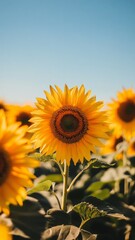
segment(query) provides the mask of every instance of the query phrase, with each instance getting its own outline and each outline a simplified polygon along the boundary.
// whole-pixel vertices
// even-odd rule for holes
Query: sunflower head
[[[7,109],[6,104],[2,101],[0,101],[0,109],[4,109],[2,110],[7,111]]]
[[[43,154],[52,154],[56,151],[56,160],[62,162],[62,164],[65,159],[69,165],[71,158],[75,164],[79,161],[83,162],[84,158],[90,160],[91,157],[90,152],[96,152],[96,148],[102,146],[101,138],[108,138],[106,133],[108,130],[107,121],[107,117],[105,112],[99,109],[103,106],[103,102],[96,102],[96,97],[90,97],[91,91],[85,92],[85,88],[83,85],[79,88],[77,87],[69,88],[66,84],[63,92],[57,85],[54,89],[51,85],[50,88],[50,92],[45,91],[45,99],[37,98],[37,104],[36,102],[37,109],[33,112],[33,116],[31,120],[32,124],[28,130],[33,133],[32,140],[35,148],[39,148]]]
[[[134,137],[129,144],[127,151],[128,158],[129,157],[134,157],[135,155],[135,137]]]
[[[8,110],[10,110],[8,115],[8,119],[10,123],[16,122],[20,122],[22,126],[25,125],[30,126],[30,122],[29,121],[32,115],[31,116],[31,111],[33,111],[33,107],[30,105],[22,105],[24,106],[18,105],[10,105],[10,109]]]
[[[123,153],[118,151],[120,149],[118,149],[120,142],[121,144],[124,140],[125,139],[121,136],[118,136],[113,133],[112,133],[109,138],[105,143],[103,148],[101,150],[101,154],[106,155],[111,154],[113,153],[116,160],[122,159],[123,155]]]
[[[117,99],[115,99],[110,103],[108,104],[109,108],[109,113],[110,117],[111,127],[114,128],[115,132],[119,135],[123,135],[128,140],[135,135],[135,93],[133,89],[123,89],[123,91],[117,93]]]
[[[23,201],[26,196],[26,187],[32,186],[32,182],[31,180],[34,176],[29,169],[31,167],[35,167],[39,165],[37,161],[30,159],[27,155],[31,150],[31,146],[28,141],[24,136],[28,127],[24,126],[20,127],[20,123],[16,123],[9,125],[7,123],[5,114],[3,110],[0,110],[0,212],[2,211],[8,214],[10,209],[8,207],[10,203],[14,204],[18,204],[22,205]]]

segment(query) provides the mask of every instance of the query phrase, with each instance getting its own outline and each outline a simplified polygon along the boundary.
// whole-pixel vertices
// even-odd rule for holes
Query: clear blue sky
[[[71,86],[84,84],[87,90],[92,89],[93,95],[97,95],[98,100],[110,101],[111,97],[115,96],[117,91],[122,89],[122,87],[131,87],[135,88],[135,0],[0,0],[0,98],[11,103],[18,103],[35,102],[35,97],[44,97],[43,90],[48,90],[50,85],[57,84],[63,88],[65,83]]]

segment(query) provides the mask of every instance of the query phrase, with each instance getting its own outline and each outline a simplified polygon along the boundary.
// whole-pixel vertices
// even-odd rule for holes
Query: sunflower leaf
[[[98,181],[91,183],[91,185],[85,190],[88,192],[94,192],[101,189],[104,185],[105,184],[107,184],[105,182]]]
[[[40,182],[39,183],[27,192],[29,195],[36,192],[45,191],[49,191],[51,186],[52,186],[53,182],[52,184],[52,181],[48,180]]]
[[[110,190],[106,188],[104,189],[99,190],[95,192],[90,193],[92,194],[90,195],[93,196],[101,200],[103,200],[107,199],[110,195]]]
[[[28,156],[37,160],[41,161],[42,162],[46,162],[52,160],[53,160],[53,156],[51,155],[43,155],[40,153],[36,152],[34,153],[28,155]]]
[[[56,183],[57,181],[57,183],[61,183],[63,179],[61,174],[48,174],[47,177],[46,175],[42,181],[49,180]]]
[[[66,239],[64,240],[74,239],[74,240],[78,239],[78,237],[80,233],[80,229],[78,227],[71,225],[57,225],[45,230],[42,235],[42,240],[49,239],[57,239],[61,240]]]
[[[44,210],[43,209],[40,203],[33,198],[29,198],[29,197],[23,202],[23,206],[15,205],[10,205],[10,214],[9,216],[12,221],[14,225],[14,229],[17,232],[13,231],[13,239],[17,239],[15,240],[22,239],[28,239],[37,240],[41,239],[41,234],[45,228],[46,220],[44,216],[40,211]],[[27,236],[31,238],[23,238],[24,235],[24,237]],[[0,239],[3,240],[3,239],[4,238]],[[18,228],[18,232],[17,230]]]
[[[93,218],[104,216],[106,215],[106,212],[102,210],[100,210],[96,207],[91,204],[90,204],[86,202],[82,202],[78,204],[73,207],[73,211],[77,212],[80,216],[82,220],[82,224],[80,225],[82,225],[89,220]]]
[[[102,160],[98,159],[94,159],[96,158],[92,159],[91,159],[90,163],[92,164],[90,164],[91,168],[107,168],[114,167],[116,163],[108,163]]]
[[[90,193],[90,195],[102,200],[103,200],[109,197],[110,195],[110,190],[108,188],[104,188],[104,185],[108,184],[112,185],[114,183],[112,182],[105,182],[98,181],[91,183],[91,184],[86,190],[86,192]]]

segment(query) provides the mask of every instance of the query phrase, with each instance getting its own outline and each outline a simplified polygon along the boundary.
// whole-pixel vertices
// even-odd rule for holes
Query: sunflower
[[[111,103],[108,104],[109,108],[109,113],[110,117],[111,127],[115,129],[115,133],[119,134],[117,135],[122,135],[128,140],[135,135],[135,93],[133,89],[124,89],[120,92],[118,92],[117,96],[117,100],[113,99]]]
[[[36,102],[37,109],[33,113],[33,117],[30,121],[33,123],[30,127],[30,132],[34,133],[32,137],[32,141],[35,148],[40,148],[42,154],[50,155],[48,154],[56,153],[56,160],[62,163],[65,159],[69,166],[71,158],[75,164],[80,160],[82,163],[85,157],[86,160],[90,160],[91,156],[90,152],[96,152],[96,147],[102,146],[102,141],[101,143],[100,138],[108,138],[106,131],[108,130],[107,121],[106,123],[107,118],[104,111],[99,111],[102,106],[103,106],[103,102],[96,102],[96,97],[89,98],[91,91],[85,92],[85,87],[82,85],[80,88],[76,87],[69,89],[66,84],[63,92],[57,85],[54,89],[51,85],[50,88],[50,92],[44,91],[46,98],[47,99],[37,98],[37,104]]]
[[[101,150],[101,154],[106,155],[113,154],[111,153],[115,154],[115,157],[117,160],[122,159],[123,155],[122,152],[119,152],[119,143],[120,145],[123,141],[124,143],[124,138],[121,136],[116,136],[116,135],[112,133],[110,136],[110,137],[106,142],[104,145],[104,146]]]
[[[127,153],[128,157],[132,157],[135,156],[135,138],[133,138],[129,144],[127,151]]]
[[[12,240],[12,235],[10,234],[10,230],[8,226],[7,226],[5,222],[1,221],[0,222],[0,239],[3,240]]]
[[[30,105],[22,105],[24,106],[18,105],[10,105],[8,116],[8,119],[9,123],[17,122],[21,122],[21,125],[25,125],[30,126],[31,122],[30,124],[29,120],[31,117],[31,110],[32,112],[34,108]]]
[[[10,203],[22,205],[23,201],[26,196],[26,191],[25,187],[32,187],[32,179],[35,176],[30,172],[29,167],[35,167],[39,164],[35,161],[25,155],[31,151],[31,147],[26,138],[24,138],[25,132],[26,134],[27,127],[25,126],[20,127],[20,123],[15,123],[11,125],[7,125],[6,118],[4,111],[0,109],[0,212],[2,211],[8,214],[10,209],[8,207]]]
[[[0,100],[0,111],[2,108],[4,112],[5,110],[5,113],[8,109],[8,105],[2,100]]]

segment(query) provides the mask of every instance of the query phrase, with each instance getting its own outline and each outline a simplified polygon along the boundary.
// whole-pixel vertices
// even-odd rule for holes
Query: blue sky
[[[116,92],[121,90],[124,87],[135,87],[135,0],[0,0],[0,98],[11,103],[20,103],[35,102],[35,97],[44,97],[43,90],[48,90],[50,85],[59,85],[62,89],[65,83],[70,87],[77,85],[85,84],[86,90],[92,89],[92,94],[97,96],[98,100],[110,101],[111,98],[116,96]]]

